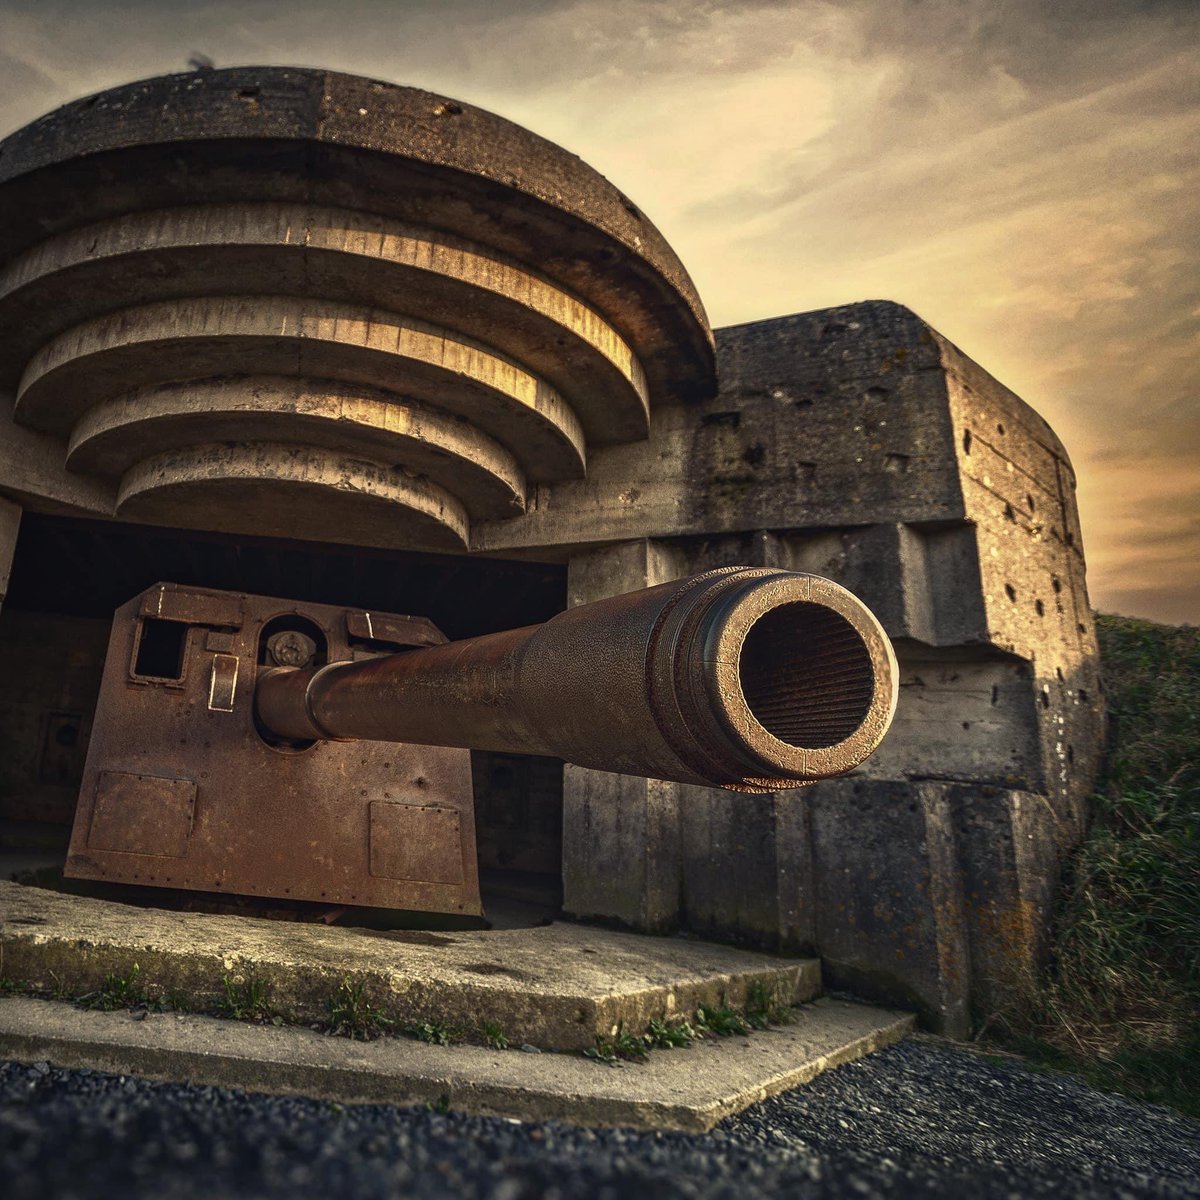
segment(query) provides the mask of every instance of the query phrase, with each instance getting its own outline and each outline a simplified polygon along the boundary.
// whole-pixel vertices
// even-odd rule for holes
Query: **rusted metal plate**
[[[239,660],[236,655],[217,653],[212,656],[208,705],[211,711],[233,713],[235,704],[239,671]]]
[[[431,646],[446,643],[446,636],[427,618],[363,611],[353,611],[346,614],[346,628],[351,639],[365,640],[399,648]]]
[[[451,884],[461,884],[464,877],[459,814],[455,810],[376,800],[370,804],[370,869],[373,876],[389,879]]]
[[[253,698],[256,676],[274,667],[265,647],[282,632],[298,635],[274,641],[277,648],[309,637],[317,649],[316,663],[348,660],[364,648],[344,607],[301,604],[273,598],[155,587],[120,609],[115,617],[66,870],[75,877],[202,891],[460,914],[480,913],[470,758],[467,751],[366,741],[290,745],[266,739],[255,725]],[[140,626],[146,621],[174,622],[182,633],[178,678],[135,675]],[[429,622],[371,613],[375,634],[433,637]],[[182,834],[184,802],[172,789],[194,787],[189,834]],[[372,820],[374,803],[405,808],[401,815]],[[149,664],[154,670],[177,669],[167,656]]]
[[[205,589],[191,589],[168,583],[161,583],[142,594],[139,614],[165,620],[212,627],[239,628],[243,620],[242,598],[239,594]]]
[[[95,799],[87,840],[89,851],[113,851],[140,856],[184,857],[193,826],[196,786],[192,779],[170,778],[102,770],[96,783]]]

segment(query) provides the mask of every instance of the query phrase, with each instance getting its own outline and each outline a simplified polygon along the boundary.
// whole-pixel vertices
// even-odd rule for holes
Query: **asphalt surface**
[[[1072,1077],[1032,1073],[1016,1063],[1000,1063],[932,1041],[910,1040],[731,1118],[708,1135],[652,1134],[543,1125],[384,1106],[338,1106],[315,1100],[248,1095],[235,1090],[170,1084],[48,1067],[0,1063],[0,1190],[9,1200],[189,1198],[441,1197],[525,1200],[692,1198],[938,1196],[984,1200],[993,1197],[1200,1197],[1200,1126],[1168,1110],[1096,1092]]]

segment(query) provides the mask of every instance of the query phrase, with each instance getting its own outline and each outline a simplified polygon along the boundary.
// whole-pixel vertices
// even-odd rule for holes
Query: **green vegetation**
[[[353,1039],[371,1040],[379,1036],[395,1023],[382,1012],[373,1006],[365,993],[364,981],[351,982],[348,978],[344,978],[329,1002],[329,1020],[326,1030],[330,1035],[347,1037]]]
[[[1038,1063],[1085,1074],[1093,1084],[1200,1115],[1200,630],[1098,614],[1097,621],[1111,722],[1106,769],[1093,805],[1093,827],[1065,873],[1056,914],[1051,967],[1020,1004],[999,1015],[988,1033]]]
[[[723,1037],[748,1034],[752,1027],[750,1021],[744,1015],[725,1005],[715,1007],[698,1009],[696,1016],[696,1026],[701,1032]]]
[[[635,1035],[627,1032],[622,1023],[618,1026],[616,1034],[612,1038],[596,1037],[595,1046],[583,1051],[585,1056],[610,1064],[615,1064],[618,1060],[631,1061],[645,1061],[648,1057],[650,1046],[647,1040],[647,1035]]]
[[[80,1007],[105,1011],[114,1011],[120,1009],[134,1007],[145,1003],[145,997],[137,983],[140,970],[138,963],[134,962],[125,976],[112,973],[107,974],[100,989],[80,996],[77,1001]]]
[[[272,1022],[277,1025],[282,1023],[282,1019],[274,1012],[269,1002],[269,988],[264,980],[249,977],[239,982],[227,975],[223,979],[223,995],[218,999],[215,1011],[217,1015],[237,1020],[256,1022]]]
[[[781,997],[777,990],[760,981],[750,985],[745,1012],[746,1019],[752,1028],[761,1030],[773,1025],[791,1024],[795,1019],[795,1009]]]
[[[679,1018],[672,1021],[653,1019],[649,1022],[645,1039],[650,1048],[663,1049],[686,1048],[699,1036],[693,1024],[685,1018]]]
[[[478,1031],[479,1036],[485,1044],[494,1049],[501,1050],[507,1049],[510,1043],[506,1033],[500,1023],[487,1021],[482,1023]]]
[[[597,1036],[595,1046],[584,1051],[585,1056],[612,1065],[622,1061],[645,1062],[651,1050],[685,1048],[700,1038],[747,1035],[754,1030],[763,1030],[772,1025],[790,1024],[794,1019],[794,1009],[763,983],[751,986],[744,1010],[736,1009],[723,1002],[719,1005],[698,1008],[693,1018],[651,1019],[644,1034],[638,1035],[627,1032],[622,1024],[611,1038]]]
[[[448,1025],[441,1021],[435,1019],[415,1024],[407,1030],[414,1037],[429,1044],[447,1046],[454,1040],[454,1033]]]

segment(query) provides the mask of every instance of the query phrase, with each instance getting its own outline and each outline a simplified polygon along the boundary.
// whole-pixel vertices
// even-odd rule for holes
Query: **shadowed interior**
[[[739,664],[740,681],[746,704],[759,723],[775,737],[797,748],[821,749],[832,746],[851,736],[859,728],[870,707],[874,692],[871,658],[861,636],[843,616],[821,605],[796,601],[768,612],[752,626],[743,644]]]

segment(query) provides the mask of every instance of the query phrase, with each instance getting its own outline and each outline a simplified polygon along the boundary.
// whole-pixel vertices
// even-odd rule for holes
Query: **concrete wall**
[[[108,642],[109,622],[20,611],[9,609],[0,616],[0,675],[7,681],[0,700],[0,817],[12,820],[39,820],[65,824],[71,820],[83,767]]]
[[[614,449],[569,496],[557,489],[528,520],[545,537],[570,542],[586,530],[653,534],[596,549],[573,546],[569,593],[574,603],[732,562],[774,565],[826,575],[851,588],[874,609],[896,643],[903,683],[894,730],[878,753],[847,779],[761,798],[568,769],[565,780],[564,872],[567,909],[661,931],[678,926],[777,948],[819,951],[831,984],[917,1007],[932,1027],[963,1035],[1029,974],[1040,957],[1060,864],[1081,833],[1102,735],[1095,636],[1087,600],[1071,468],[1059,442],[1032,410],[907,311],[891,304],[866,304],[717,331],[721,390],[706,412],[665,411],[648,446]],[[672,516],[689,536],[664,536]],[[626,502],[631,477],[645,486]],[[600,481],[625,479],[623,492]]]

